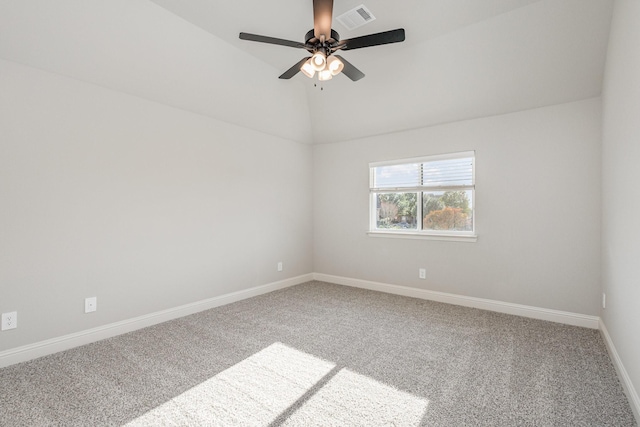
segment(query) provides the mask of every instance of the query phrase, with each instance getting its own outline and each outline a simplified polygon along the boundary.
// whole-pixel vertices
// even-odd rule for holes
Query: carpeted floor
[[[98,426],[105,425],[156,426],[160,425],[345,426],[353,425],[438,426],[636,426],[634,418],[598,331],[318,282],[311,282],[179,319],[145,329],[0,370],[0,426]]]

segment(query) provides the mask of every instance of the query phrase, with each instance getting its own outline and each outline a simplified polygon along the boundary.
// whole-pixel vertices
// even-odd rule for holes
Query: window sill
[[[369,237],[382,238],[393,238],[416,239],[428,240],[447,241],[468,242],[472,243],[477,241],[477,235],[449,235],[429,234],[416,232],[394,231],[396,232],[380,231],[368,231],[367,233]]]

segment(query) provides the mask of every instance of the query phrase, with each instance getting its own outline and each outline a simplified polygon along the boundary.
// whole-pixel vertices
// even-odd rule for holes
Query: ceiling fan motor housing
[[[314,33],[314,29],[311,29],[305,36],[305,44],[310,45],[316,45],[320,43],[320,40],[316,38]],[[336,31],[332,29],[331,32],[331,37],[327,39],[325,38],[325,42],[331,45],[335,45],[340,40],[339,35]]]

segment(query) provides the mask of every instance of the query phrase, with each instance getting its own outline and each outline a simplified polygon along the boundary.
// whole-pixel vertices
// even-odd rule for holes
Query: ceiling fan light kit
[[[280,76],[279,79],[290,79],[300,71],[309,78],[313,78],[317,71],[319,81],[329,80],[334,76],[343,73],[354,82],[364,77],[364,73],[341,57],[334,54],[339,50],[350,50],[405,41],[404,29],[399,29],[357,37],[341,41],[337,32],[331,28],[333,9],[333,0],[313,0],[314,22],[314,28],[306,34],[304,43],[241,32],[239,39],[304,49],[313,55],[309,58],[304,58]]]

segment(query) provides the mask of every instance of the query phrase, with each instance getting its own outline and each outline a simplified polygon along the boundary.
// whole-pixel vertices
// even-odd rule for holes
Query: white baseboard
[[[601,318],[599,323],[600,327],[600,330],[606,344],[609,353],[629,401],[631,408],[634,413],[638,425],[640,425],[640,398],[628,374],[616,349],[605,325]]]
[[[0,352],[0,368],[26,361],[122,334],[177,318],[267,293],[313,280],[313,274],[307,274],[223,295],[161,311],[67,335],[58,337]]]
[[[440,292],[356,279],[318,273],[314,273],[313,276],[315,280],[388,293],[446,303],[531,318],[550,321],[564,324],[595,329],[599,329],[599,317],[517,304]]]

